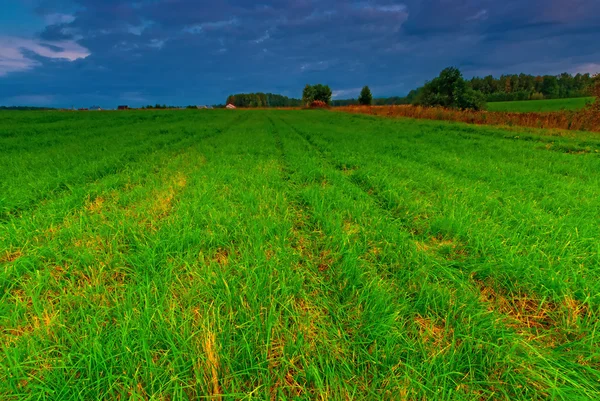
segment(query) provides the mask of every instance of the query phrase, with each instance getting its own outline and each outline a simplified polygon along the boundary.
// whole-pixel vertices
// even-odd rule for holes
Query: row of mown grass
[[[62,174],[48,174],[49,185],[22,186],[17,179],[3,184],[20,202],[7,198],[0,227],[0,348],[0,394],[2,399],[373,399],[591,399],[600,389],[600,355],[598,351],[598,264],[599,159],[594,153],[564,152],[582,144],[569,137],[547,137],[445,123],[407,120],[402,122],[319,111],[240,111],[100,113],[79,118],[53,113],[10,114],[15,130],[5,129],[0,140],[27,147],[29,134],[57,140],[53,145],[30,150]],[[39,163],[12,170],[24,180],[42,168]],[[89,175],[94,156],[97,164],[115,166],[100,176]],[[90,156],[84,150],[91,139],[107,148]],[[53,123],[72,134],[52,136]],[[584,145],[596,149],[600,142],[589,136]],[[1,162],[11,167],[17,151]],[[91,130],[80,135],[68,127],[85,130],[86,123]]]

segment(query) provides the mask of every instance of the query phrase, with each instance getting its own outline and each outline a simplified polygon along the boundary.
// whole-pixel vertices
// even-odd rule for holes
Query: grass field
[[[211,399],[430,400],[593,400],[600,394],[600,172],[600,136],[582,133],[559,136],[432,121],[398,120],[323,111],[216,111],[79,112],[0,112],[0,400],[186,400]]]
[[[553,99],[540,100],[522,101],[494,102],[487,103],[487,110],[491,111],[510,112],[549,112],[565,110],[572,111],[583,109],[588,102],[593,102],[594,98],[590,97],[585,98]]]

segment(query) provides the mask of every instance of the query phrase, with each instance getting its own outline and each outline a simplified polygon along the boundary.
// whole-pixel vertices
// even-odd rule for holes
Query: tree
[[[315,99],[315,92],[314,87],[308,84],[304,88],[303,92],[302,99],[304,105],[307,106],[311,104]]]
[[[373,100],[371,92],[368,86],[363,86],[362,90],[358,99],[359,104],[362,105],[371,105]]]
[[[590,91],[593,97],[594,95],[596,100],[592,103],[590,107],[597,112],[600,112],[600,73],[597,73],[592,79],[592,87]]]
[[[560,89],[558,79],[554,76],[544,76],[543,79],[541,92],[543,93],[546,98],[558,98]]]
[[[461,71],[454,67],[450,67],[443,70],[438,77],[425,84],[415,99],[414,104],[426,106],[439,106],[449,108],[470,109],[479,110],[485,108],[485,102],[483,94],[472,89],[463,78]]]
[[[322,101],[328,105],[331,105],[332,91],[329,86],[320,84],[318,84],[314,86],[315,96],[314,100]]]
[[[302,100],[304,105],[308,106],[315,101],[321,101],[328,105],[331,105],[332,92],[329,86],[320,84],[312,85],[312,86],[307,84],[303,91],[303,95]]]
[[[505,86],[504,84],[505,89],[505,93],[511,93],[512,91],[512,86],[510,77],[508,77],[505,81]]]

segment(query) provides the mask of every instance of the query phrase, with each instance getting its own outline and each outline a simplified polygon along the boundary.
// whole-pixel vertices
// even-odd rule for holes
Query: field
[[[334,111],[339,112],[398,118],[410,118],[424,120],[452,121],[478,125],[485,125],[509,127],[521,127],[525,129],[533,128],[551,130],[600,132],[600,103],[595,103],[591,107],[576,111],[542,112],[510,112],[488,111],[461,110],[436,107],[426,107],[409,105],[389,106],[350,106],[336,107]],[[581,133],[577,136],[582,137]]]
[[[600,159],[598,134],[508,130],[439,121],[400,120],[325,111],[215,111],[47,112],[3,112],[0,121],[0,400],[98,400],[299,399],[342,400],[592,400],[600,394]]]
[[[491,111],[506,112],[551,112],[564,110],[571,111],[582,110],[588,102],[593,102],[594,98],[590,97],[585,98],[554,99],[521,101],[493,102],[487,103],[487,110]]]

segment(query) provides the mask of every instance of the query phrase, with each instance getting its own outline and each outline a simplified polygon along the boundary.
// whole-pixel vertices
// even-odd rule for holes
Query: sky
[[[271,92],[299,98],[305,84],[325,83],[331,87],[335,98],[357,97],[363,85],[369,85],[375,97],[403,95],[437,75],[445,67],[458,66],[466,77],[514,73],[545,74],[600,72],[600,0],[374,0],[368,1],[310,0],[0,0],[0,105],[23,105],[69,107],[163,104],[178,105],[223,103],[229,94],[245,92]]]

